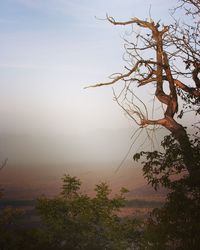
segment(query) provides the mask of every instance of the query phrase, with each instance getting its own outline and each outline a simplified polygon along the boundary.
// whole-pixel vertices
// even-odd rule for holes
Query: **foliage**
[[[19,240],[18,236],[16,234],[16,227],[19,226],[17,222],[18,218],[23,214],[23,210],[21,209],[15,209],[11,207],[5,207],[0,208],[0,249],[3,250],[7,250],[17,249],[16,246],[18,244]]]
[[[17,250],[16,246],[19,241],[18,237],[16,235],[15,228],[17,223],[17,219],[23,214],[23,210],[21,209],[14,209],[11,207],[6,207],[2,206],[1,208],[0,206],[0,250],[10,250],[15,249]],[[1,164],[0,169],[1,170],[3,169],[7,162],[7,159]],[[3,189],[0,185],[0,199],[2,199],[3,195]]]
[[[61,196],[53,199],[49,199],[45,197],[39,198],[37,208],[44,224],[42,231],[46,240],[46,244],[51,248],[48,249],[88,249],[86,250],[100,249],[118,250],[126,249],[137,242],[140,234],[138,230],[139,225],[137,221],[133,219],[124,218],[122,219],[117,216],[119,209],[125,205],[125,199],[124,195],[125,189],[122,189],[120,194],[110,199],[111,191],[108,185],[104,182],[97,185],[95,189],[96,195],[93,199],[86,195],[81,193],[80,190],[81,184],[80,180],[75,177],[65,175],[63,179],[63,186]]]
[[[162,201],[150,200],[132,199],[134,200],[129,200],[126,202],[126,206],[128,207],[141,208],[157,208],[162,206],[163,204],[163,202]]]
[[[81,182],[77,177],[66,175],[62,178],[63,184],[60,196],[53,198],[48,198],[44,196],[38,199],[36,207],[41,220],[39,228],[32,227],[28,228],[21,225],[18,219],[21,214],[21,212],[12,208],[6,208],[1,210],[0,217],[0,250],[23,250],[27,249],[34,250],[38,249],[49,250],[60,250],[65,249],[74,250],[78,249],[97,250],[116,250],[137,249],[141,235],[141,225],[138,220],[131,218],[120,218],[117,214],[121,208],[125,206],[126,202],[125,197],[126,189],[122,187],[120,194],[113,196],[107,183],[103,182],[95,186],[95,190],[96,194],[93,198],[80,192]]]
[[[134,159],[138,160],[142,158],[144,176],[153,187],[157,190],[160,186],[168,188],[169,192],[163,207],[154,209],[147,221],[146,226],[145,235],[143,241],[142,249],[186,249],[199,249],[200,241],[200,183],[197,183],[194,178],[188,175],[182,159],[182,153],[179,145],[172,136],[166,136],[162,143],[165,152],[141,152],[134,155]],[[200,169],[200,138],[194,137],[191,141],[192,146],[197,168]]]
[[[135,154],[132,158],[136,161],[142,160],[141,162],[143,166],[143,176],[147,179],[148,183],[152,185],[156,190],[161,186],[163,186],[166,188],[175,188],[181,181],[184,183],[189,181],[194,183],[195,177],[188,176],[187,169],[184,163],[183,158],[183,153],[179,144],[172,135],[164,136],[164,140],[160,143],[163,148],[163,152],[154,151],[148,152],[141,151],[141,152]],[[196,170],[200,169],[200,141],[198,137],[194,137],[190,141],[194,158],[196,163]]]
[[[198,250],[200,243],[200,194],[199,190],[190,189],[190,191],[182,186],[169,193],[165,205],[160,209],[155,209],[148,220],[147,227],[144,240],[145,244],[143,245],[148,246],[147,249],[171,249],[190,250],[188,249]]]

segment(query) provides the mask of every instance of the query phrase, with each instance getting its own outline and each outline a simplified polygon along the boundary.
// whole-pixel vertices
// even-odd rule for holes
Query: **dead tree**
[[[189,99],[194,100],[198,104],[200,100],[200,81],[199,77],[200,67],[200,56],[198,48],[200,44],[199,37],[196,35],[191,35],[187,28],[182,31],[178,22],[173,26],[165,26],[151,20],[142,20],[134,18],[126,22],[117,22],[111,17],[107,16],[107,20],[114,25],[120,25],[124,26],[131,25],[133,30],[134,25],[138,25],[142,31],[135,33],[135,40],[125,40],[126,55],[128,55],[127,61],[129,65],[125,68],[125,72],[117,74],[113,74],[110,81],[90,86],[88,87],[97,87],[118,84],[120,81],[123,86],[118,96],[114,91],[115,99],[118,103],[139,126],[143,127],[151,125],[164,127],[170,131],[179,143],[182,151],[184,163],[191,178],[197,177],[197,168],[193,155],[192,147],[186,131],[182,124],[178,123],[176,119],[176,113],[178,112],[179,94],[186,94]],[[154,95],[164,108],[163,116],[157,119],[150,119],[148,115],[148,111],[144,100],[138,98],[136,94],[136,87],[143,87],[151,84],[155,87]],[[199,33],[199,22],[193,32],[193,34]],[[185,77],[189,77],[192,84],[188,84],[188,81],[184,82]],[[126,105],[119,102],[121,98],[127,101]],[[139,99],[140,106],[134,102]],[[176,64],[182,65],[181,69]],[[143,105],[144,112],[141,110]],[[186,65],[185,69],[183,65]]]

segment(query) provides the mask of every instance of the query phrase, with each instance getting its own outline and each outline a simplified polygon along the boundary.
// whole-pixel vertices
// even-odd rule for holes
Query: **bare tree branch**
[[[114,18],[107,15],[107,19],[111,24],[124,26],[129,25],[133,26],[135,24],[141,27],[141,31],[138,34],[133,31],[133,41],[125,40],[125,50],[127,57],[123,57],[130,67],[125,67],[127,73],[119,73],[112,76],[112,80],[108,82],[91,85],[86,87],[87,88],[111,85],[120,82],[124,83],[119,95],[113,91],[114,99],[118,104],[131,119],[142,128],[148,126],[162,126],[169,130],[180,144],[184,157],[184,162],[190,175],[192,175],[196,168],[191,146],[186,132],[184,127],[176,121],[174,117],[178,110],[178,95],[181,91],[183,100],[191,97],[194,99],[193,103],[200,103],[200,53],[198,49],[200,45],[198,34],[200,30],[200,25],[198,20],[194,26],[187,24],[181,25],[175,19],[175,24],[168,26],[161,26],[159,22],[156,23],[152,20],[148,21],[135,18],[125,22],[117,21]],[[137,97],[135,86],[141,87],[148,84],[153,86],[155,90],[154,95],[164,110],[163,117],[156,119],[149,119],[148,110],[143,97]],[[196,12],[192,9],[188,10],[194,19],[199,13],[199,3],[195,0],[194,5]],[[192,87],[184,82],[184,77],[190,79],[196,87]],[[181,0],[183,5],[187,3],[192,3],[188,0]],[[182,68],[180,71],[180,64],[185,66],[185,72]],[[169,87],[167,92],[165,86]]]

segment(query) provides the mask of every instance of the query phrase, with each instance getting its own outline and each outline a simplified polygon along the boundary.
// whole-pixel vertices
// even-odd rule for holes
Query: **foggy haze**
[[[133,146],[127,159],[129,167],[124,171],[124,177],[114,173],[135,139],[132,136],[136,128],[131,121],[124,116],[118,105],[114,102],[111,88],[83,89],[87,85],[108,80],[108,76],[115,72],[121,72],[124,67],[123,55],[124,51],[122,38],[126,30],[122,27],[117,29],[108,23],[100,19],[104,18],[107,13],[121,20],[127,20],[135,16],[146,18],[151,4],[151,16],[169,22],[168,9],[172,7],[174,0],[166,1],[161,5],[159,0],[146,0],[142,2],[138,0],[85,1],[55,0],[50,1],[14,0],[3,0],[0,4],[0,48],[1,52],[0,69],[0,160],[8,159],[8,164],[1,174],[0,181],[6,190],[20,190],[20,186],[27,194],[35,190],[50,190],[51,185],[55,188],[61,177],[67,170],[70,174],[79,175],[89,172],[88,183],[100,179],[113,178],[118,185],[139,185],[143,177],[136,169],[132,170],[132,155],[144,143],[146,147],[152,144],[145,142],[146,135],[145,131]],[[143,98],[147,97],[141,92]]]

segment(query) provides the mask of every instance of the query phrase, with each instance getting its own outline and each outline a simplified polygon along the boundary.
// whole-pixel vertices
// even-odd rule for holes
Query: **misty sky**
[[[83,86],[105,80],[112,73],[121,70],[124,63],[122,59],[123,49],[123,41],[121,37],[125,30],[113,27],[105,21],[101,21],[96,18],[105,18],[106,13],[124,21],[135,16],[142,18],[148,16],[150,5],[152,17],[166,21],[169,16],[168,11],[174,1],[166,1],[150,0],[141,1],[135,0],[105,0],[101,1],[61,0],[0,0],[0,48],[1,52],[0,63],[0,114],[1,120],[0,133],[29,134],[35,133],[66,134],[77,133],[99,129],[115,129],[126,127],[127,123],[118,107],[112,100],[112,94],[110,88],[104,88],[92,90],[83,90]]]
[[[120,20],[127,20],[133,17],[146,18],[150,13],[152,18],[156,20],[162,19],[167,25],[170,21],[169,9],[174,7],[177,1],[171,0],[166,1],[158,0],[89,0],[0,0],[0,7],[0,107],[0,142],[1,158],[8,157],[10,163],[15,164],[23,163],[30,164],[35,160],[34,164],[49,163],[55,164],[60,161],[64,163],[71,157],[81,161],[89,158],[93,160],[101,158],[110,159],[118,155],[118,160],[123,157],[130,143],[129,139],[133,130],[133,124],[124,117],[123,113],[112,99],[112,92],[110,87],[84,90],[82,87],[102,81],[107,81],[107,77],[114,72],[119,72],[123,67],[123,40],[124,28],[117,28],[106,22],[98,19],[104,19],[107,13]]]

